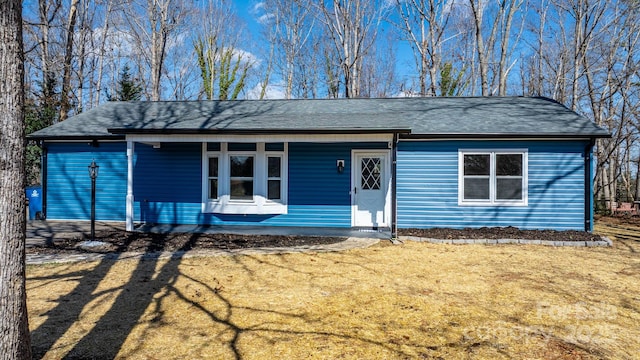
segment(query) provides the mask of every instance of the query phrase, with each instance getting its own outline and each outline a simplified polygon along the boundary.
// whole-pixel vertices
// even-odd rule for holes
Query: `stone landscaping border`
[[[545,245],[545,246],[568,247],[586,247],[613,246],[612,241],[607,237],[603,236],[600,241],[561,241],[539,240],[517,239],[441,239],[427,238],[412,236],[399,236],[398,239],[402,241],[409,240],[407,241],[426,242],[440,244],[482,244],[486,245],[505,244]]]

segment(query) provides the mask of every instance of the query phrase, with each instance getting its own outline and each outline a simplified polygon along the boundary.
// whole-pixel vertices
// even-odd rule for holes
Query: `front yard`
[[[27,267],[28,304],[35,356],[49,358],[139,358],[148,359],[197,358],[228,359],[311,358],[518,358],[561,359],[636,358],[640,352],[640,227],[631,224],[599,224],[596,230],[614,239],[614,248],[562,248],[522,245],[451,245],[408,242],[398,246],[383,243],[367,249],[333,253],[235,256],[162,260],[126,260]]]

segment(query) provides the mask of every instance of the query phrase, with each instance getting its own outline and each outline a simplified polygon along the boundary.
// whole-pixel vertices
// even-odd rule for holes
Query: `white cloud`
[[[263,99],[285,99],[285,93],[282,84],[268,84],[266,88],[265,95]],[[262,91],[263,83],[259,83],[251,89],[247,91],[246,95],[246,99],[251,100],[255,100],[260,99],[260,95]]]
[[[260,58],[259,58],[251,52],[243,50],[239,48],[233,48],[232,52],[234,60],[235,59],[240,58],[243,64],[244,63],[249,63],[254,67],[259,66],[261,62]]]
[[[262,15],[257,18],[257,22],[262,25],[264,25],[270,23],[273,18],[275,18],[275,15],[272,13],[268,13],[263,15]]]
[[[263,1],[255,4],[252,9],[253,12],[256,13],[265,8],[265,2]]]

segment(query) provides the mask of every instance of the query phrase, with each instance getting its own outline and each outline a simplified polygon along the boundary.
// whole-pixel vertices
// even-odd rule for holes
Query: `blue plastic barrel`
[[[29,220],[41,219],[42,215],[42,186],[30,186],[25,189],[27,199],[29,200]]]

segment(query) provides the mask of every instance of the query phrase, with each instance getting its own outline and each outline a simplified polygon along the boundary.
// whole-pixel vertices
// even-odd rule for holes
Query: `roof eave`
[[[408,134],[401,134],[400,139],[586,139],[611,138],[611,134],[584,134],[562,133],[546,133],[542,134],[538,133],[484,133],[480,134],[458,133],[430,134],[417,134],[412,133]]]
[[[27,135],[26,140],[45,141],[50,140],[55,141],[70,140],[68,141],[91,140],[124,140],[126,136],[118,134],[112,135]]]
[[[156,135],[169,135],[173,134],[178,135],[192,135],[221,134],[231,135],[235,134],[240,135],[261,135],[284,134],[312,134],[317,135],[328,134],[388,134],[392,133],[403,134],[409,134],[411,129],[401,129],[397,128],[393,129],[360,129],[356,128],[348,129],[138,129],[116,128],[109,128],[108,131],[113,134],[134,135],[147,135],[151,134]]]

